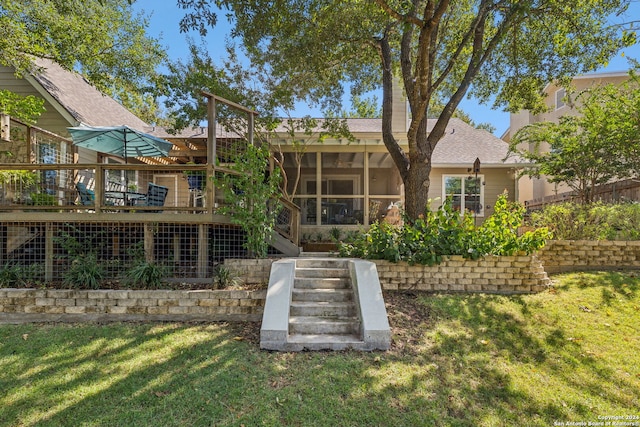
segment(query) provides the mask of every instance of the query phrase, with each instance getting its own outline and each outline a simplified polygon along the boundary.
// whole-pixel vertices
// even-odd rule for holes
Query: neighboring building
[[[566,115],[573,115],[577,114],[576,110],[567,104],[566,89],[550,82],[544,89],[546,96],[545,104],[548,108],[547,112],[535,115],[526,110],[510,114],[510,125],[501,138],[508,143],[516,132],[527,125],[542,122],[558,122],[559,118]],[[523,177],[519,180],[518,201],[526,202],[560,194],[571,191],[566,185],[548,182],[544,177],[538,178]],[[571,84],[577,94],[593,86],[611,84],[620,84],[629,78],[628,72],[608,72],[588,74],[574,77]],[[542,145],[541,149],[547,149],[550,147]]]

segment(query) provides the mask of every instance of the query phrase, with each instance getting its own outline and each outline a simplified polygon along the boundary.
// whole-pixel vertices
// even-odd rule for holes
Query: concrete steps
[[[345,260],[331,259],[299,259],[296,263],[291,301],[289,311],[289,334],[288,341],[291,345],[300,346],[308,350],[342,349],[362,343],[360,335],[360,321],[352,287],[348,265]]]
[[[389,349],[390,343],[390,330],[383,298],[375,264],[364,260],[325,258],[295,258],[279,260],[272,264],[260,335],[260,348],[279,351],[328,350],[341,350],[350,349],[366,351]]]

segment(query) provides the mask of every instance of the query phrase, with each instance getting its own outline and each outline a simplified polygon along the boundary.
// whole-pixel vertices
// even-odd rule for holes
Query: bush
[[[151,289],[157,289],[161,288],[163,279],[167,276],[167,268],[164,266],[153,262],[143,261],[138,261],[129,269],[125,273],[124,282],[134,288]]]
[[[542,247],[549,236],[547,228],[541,228],[518,236],[518,228],[522,225],[525,210],[521,204],[507,202],[507,195],[503,194],[497,200],[494,214],[479,227],[475,227],[473,217],[467,214],[462,214],[454,209],[449,199],[436,211],[427,211],[413,222],[405,221],[405,225],[398,227],[383,223],[373,223],[368,232],[356,238],[350,243],[339,244],[339,255],[345,257],[356,257],[368,259],[384,259],[394,262],[405,261],[411,264],[435,265],[441,262],[444,255],[461,255],[466,258],[476,259],[486,255],[512,255],[518,253],[530,253]]]
[[[101,282],[105,277],[105,272],[103,266],[99,263],[95,254],[91,253],[83,256],[78,256],[72,260],[71,265],[67,272],[64,274],[63,283],[71,288],[82,289],[99,289]]]
[[[216,289],[222,289],[231,287],[236,286],[242,284],[242,278],[233,270],[222,264],[220,264],[215,267],[214,272],[213,283]]]
[[[552,232],[554,238],[565,240],[640,240],[640,204],[633,203],[615,204],[598,203],[584,205],[572,203],[566,203],[546,206],[543,210],[533,212],[530,217],[530,224],[535,227],[548,227]]]

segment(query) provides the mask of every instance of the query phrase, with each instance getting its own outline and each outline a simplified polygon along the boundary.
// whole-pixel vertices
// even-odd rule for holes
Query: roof
[[[93,126],[104,126],[125,125],[140,130],[149,125],[136,116],[112,98],[102,93],[87,81],[78,73],[64,69],[58,64],[48,59],[35,59],[35,65],[40,69],[31,73],[32,80],[51,96],[70,116],[79,123],[69,123],[76,126],[81,123]]]
[[[437,166],[457,166],[473,164],[476,158],[480,159],[481,163],[485,165],[512,165],[523,161],[515,155],[504,161],[503,160],[508,154],[508,144],[488,131],[475,128],[457,118],[452,118],[447,125],[444,136],[438,143],[432,157],[432,165]],[[377,134],[382,135],[382,119],[375,119],[357,118],[347,120],[348,127],[357,139],[358,133]],[[428,131],[432,130],[438,119],[428,119]]]
[[[466,165],[473,164],[476,158],[480,159],[482,165],[499,165],[506,164],[511,165],[523,162],[516,156],[511,156],[503,162],[508,153],[508,144],[488,131],[474,128],[460,119],[452,118],[447,126],[445,134],[436,147],[432,157],[433,166],[446,165]],[[435,125],[436,119],[430,119],[428,125],[429,131]]]

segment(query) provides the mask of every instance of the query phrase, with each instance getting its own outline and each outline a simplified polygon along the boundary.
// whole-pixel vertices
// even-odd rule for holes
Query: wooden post
[[[208,226],[204,224],[200,224],[198,227],[198,233],[197,276],[199,278],[206,278],[208,271],[209,246],[208,241]]]
[[[207,176],[209,181],[205,187],[206,194],[205,201],[208,214],[214,214],[215,202],[215,180],[214,182],[216,168],[217,148],[216,121],[216,100],[214,96],[207,94],[208,100],[208,115],[207,156]]]
[[[45,225],[45,281],[50,283],[53,279],[53,271],[54,249],[54,224],[48,221]]]
[[[154,225],[149,223],[144,223],[144,246],[145,258],[146,262],[150,263],[154,262],[154,233],[153,231]]]

